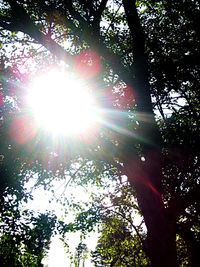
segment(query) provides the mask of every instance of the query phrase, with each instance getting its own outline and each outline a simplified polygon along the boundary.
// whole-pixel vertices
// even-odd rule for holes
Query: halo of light
[[[82,82],[73,75],[62,71],[52,70],[39,76],[33,80],[28,89],[27,100],[28,105],[39,126],[43,129],[56,135],[58,134],[67,135],[74,135],[81,134],[95,126],[97,120],[98,112],[97,105],[90,89]]]

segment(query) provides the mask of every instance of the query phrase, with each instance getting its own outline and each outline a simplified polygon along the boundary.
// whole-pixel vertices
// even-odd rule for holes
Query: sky
[[[56,216],[59,218],[64,217],[61,204],[58,204],[55,199],[49,203],[52,196],[50,192],[48,192],[41,188],[38,188],[33,191],[33,200],[28,201],[26,208],[33,210],[36,212],[55,211]],[[50,248],[46,258],[43,261],[44,265],[50,267],[70,267],[70,259],[69,261],[70,254],[66,253],[64,246],[61,240],[59,235],[57,235],[53,237],[52,236]],[[67,191],[68,194],[73,194],[76,202],[81,200],[85,202],[89,199],[89,195],[79,186],[74,187],[69,187]],[[68,233],[66,236],[71,254],[74,255],[75,249],[78,245],[80,241],[80,232],[75,233]],[[89,234],[83,242],[88,246],[89,251],[94,250],[97,243],[98,236],[97,232],[93,231],[90,235]],[[94,266],[91,262],[89,257],[85,262],[85,266],[90,267]],[[32,179],[27,186],[29,189],[34,185],[35,179]],[[60,183],[55,184],[55,190],[59,187]],[[72,215],[71,219],[69,214],[67,220],[74,219]],[[71,266],[74,267],[74,265]]]

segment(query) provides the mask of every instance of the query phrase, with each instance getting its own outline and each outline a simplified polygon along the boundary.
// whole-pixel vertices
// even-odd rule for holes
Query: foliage
[[[45,256],[49,248],[50,243],[50,239],[53,233],[56,221],[54,216],[48,214],[41,214],[37,215],[28,211],[20,212],[20,209],[15,207],[10,207],[10,212],[7,206],[5,212],[1,212],[0,231],[0,242],[1,246],[0,255],[0,260],[1,266],[42,266],[42,260]]]
[[[88,248],[87,250],[87,245],[82,242],[80,242],[77,247],[75,253],[75,259],[74,264],[75,262],[75,267],[84,266],[86,258],[87,258]]]
[[[2,260],[12,259],[12,266],[27,266],[27,262],[33,262],[33,266],[39,266],[45,251],[48,247],[55,219],[46,214],[38,216],[29,213],[28,221],[33,223],[30,227],[25,223],[20,208],[21,203],[32,197],[25,191],[25,183],[36,174],[37,184],[49,190],[56,180],[64,180],[64,203],[70,203],[66,191],[70,183],[85,186],[98,186],[100,193],[92,194],[90,207],[83,211],[80,203],[69,206],[77,211],[74,223],[66,224],[61,220],[58,229],[62,232],[79,230],[83,232],[92,231],[93,225],[102,222],[101,234],[96,251],[93,255],[96,266],[149,266],[149,262],[143,250],[149,255],[154,266],[161,266],[156,261],[159,257],[164,259],[168,256],[173,257],[175,249],[175,238],[178,233],[177,249],[179,263],[195,267],[198,261],[199,235],[199,111],[199,29],[197,21],[200,9],[198,1],[81,1],[9,1],[0,2],[0,57],[1,82],[0,87],[0,173],[1,178],[0,193],[0,208],[3,233],[1,236]],[[53,137],[39,130],[32,130],[34,121],[28,108],[24,103],[24,94],[29,83],[39,72],[55,67],[61,68],[64,63],[65,70],[75,72],[91,86],[97,99],[105,113],[105,121],[98,131],[90,134],[91,143],[79,138],[64,138],[55,145]],[[147,247],[141,245],[146,237],[146,233],[142,233],[142,241],[135,235],[131,226],[135,212],[143,216],[147,228]],[[100,190],[112,187],[113,191],[106,194]],[[126,185],[120,182],[124,176],[128,178]]]
[[[110,216],[110,217],[105,218],[102,227],[101,235],[98,242],[96,249],[92,254],[92,259],[96,266],[150,266],[147,259],[145,254],[144,254],[140,238],[136,235],[133,236],[131,232],[129,232],[126,221],[121,219],[116,216],[114,217]]]

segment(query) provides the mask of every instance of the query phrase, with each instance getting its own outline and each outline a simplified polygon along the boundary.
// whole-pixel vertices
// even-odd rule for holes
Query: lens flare
[[[82,82],[74,76],[61,71],[53,70],[36,78],[31,84],[28,90],[27,103],[31,110],[39,126],[43,129],[56,135],[58,134],[69,135],[75,135],[80,134],[94,127],[97,122],[98,112],[97,104],[95,103],[95,99],[92,94],[90,89]]]

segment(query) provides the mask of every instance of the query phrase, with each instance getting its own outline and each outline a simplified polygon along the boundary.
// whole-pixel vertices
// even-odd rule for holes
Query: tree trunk
[[[155,121],[152,105],[150,91],[150,87],[148,79],[148,64],[144,50],[144,37],[142,29],[135,4],[135,0],[123,0],[123,3],[129,27],[133,41],[133,46],[134,64],[132,67],[132,77],[133,83],[128,85],[134,89],[135,87],[137,93],[136,98],[137,110],[137,114],[139,125],[136,133],[138,141],[141,147],[143,158],[134,155],[129,152],[126,156],[125,167],[129,181],[136,191],[139,206],[143,214],[147,230],[147,247],[146,249],[151,261],[152,267],[177,267],[176,250],[176,244],[175,239],[176,235],[175,228],[175,219],[166,212],[162,198],[161,181],[162,181],[161,158],[161,153],[162,143],[159,131]]]
[[[141,210],[144,217],[145,222],[147,229],[147,235],[146,250],[147,254],[150,258],[152,267],[173,267],[177,266],[176,258],[175,227],[175,221],[170,216],[167,212],[164,206],[161,194],[155,187],[151,181],[154,180],[151,178],[156,176],[154,175],[159,175],[159,165],[157,163],[157,155],[151,152],[148,156],[146,153],[145,161],[141,161],[141,159],[135,157],[131,159],[127,160],[125,167],[126,167],[128,177],[131,184],[136,191],[139,206]]]

